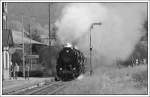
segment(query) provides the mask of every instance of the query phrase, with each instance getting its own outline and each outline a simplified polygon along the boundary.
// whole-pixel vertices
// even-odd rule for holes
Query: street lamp
[[[91,67],[90,71],[90,75],[94,74],[93,73],[92,62],[92,50],[91,37],[91,30],[93,29],[94,25],[101,25],[103,23],[100,22],[96,22],[98,23],[92,23],[90,27],[90,69]]]

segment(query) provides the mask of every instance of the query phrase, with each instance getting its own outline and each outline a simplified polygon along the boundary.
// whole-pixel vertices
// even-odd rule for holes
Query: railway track
[[[56,94],[56,92],[60,91],[62,89],[67,85],[69,85],[67,84],[71,82],[62,82],[58,81],[60,82],[54,82],[46,83],[40,86],[33,86],[26,89],[18,90],[19,91],[14,91],[10,93],[5,94],[7,95],[52,95]]]
[[[44,87],[42,87],[36,90],[29,92],[28,95],[52,95],[56,93],[58,91],[65,87],[65,83],[63,82],[55,82],[57,83],[50,84]]]

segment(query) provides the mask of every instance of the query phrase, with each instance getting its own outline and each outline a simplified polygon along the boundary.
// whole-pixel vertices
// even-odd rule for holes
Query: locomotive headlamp
[[[66,50],[67,53],[69,53],[69,50]]]

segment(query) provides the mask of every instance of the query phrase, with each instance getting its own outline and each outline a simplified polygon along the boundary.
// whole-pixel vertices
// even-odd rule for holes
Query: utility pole
[[[2,4],[2,30],[3,32],[5,28],[6,30],[6,28],[7,23],[6,25],[7,17],[5,9],[6,3],[4,1]],[[4,61],[5,61],[4,58],[5,57],[4,54],[4,49],[3,47],[2,58],[2,80],[4,80],[4,64],[5,66]]]
[[[4,33],[3,31],[6,30],[7,30],[7,13],[8,15],[7,6],[7,2],[2,2],[2,31]],[[8,64],[6,64],[3,62],[7,60],[4,60],[5,55],[4,54],[4,46],[3,49],[2,56],[3,54],[2,59],[2,80],[4,80],[4,72],[5,74],[4,69],[5,69],[4,66]],[[10,76],[10,69],[9,71],[9,78]],[[9,70],[10,68],[10,64],[9,65]],[[11,62],[7,62],[9,63]]]
[[[92,49],[93,49],[92,45],[91,32],[92,28],[93,30],[94,25],[101,25],[103,23],[99,22],[97,23],[92,23],[92,25],[90,27],[90,75],[94,74],[93,73],[92,58]]]
[[[29,54],[31,57],[32,53],[32,45],[31,40],[32,38],[31,37],[30,24],[29,25],[29,30],[30,42],[29,53],[31,54]],[[28,67],[28,80],[29,78],[30,74],[29,76],[30,72],[30,68],[32,64],[32,58],[29,57],[30,59],[29,58],[30,62],[29,60],[30,63]]]
[[[48,21],[49,27],[49,44],[48,51],[50,55],[51,50],[50,46],[51,48],[51,38],[50,25],[50,1],[48,4],[48,15],[49,13],[48,17],[49,23]],[[50,65],[51,61],[51,56],[48,62]]]
[[[25,54],[24,49],[24,25],[23,20],[24,16],[22,14],[22,47],[23,59],[23,76],[26,80],[25,73],[25,61],[24,52]]]
[[[50,26],[50,1],[48,7],[49,11],[48,9],[49,13],[48,11],[49,15],[49,49],[51,45],[51,39]]]

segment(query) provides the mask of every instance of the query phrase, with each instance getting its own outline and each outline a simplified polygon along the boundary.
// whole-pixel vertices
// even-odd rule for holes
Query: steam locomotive
[[[72,45],[68,43],[67,45],[63,47],[63,48],[59,53],[57,60],[56,71],[56,75],[55,80],[68,81],[70,81],[76,79],[80,74],[84,73],[85,67],[84,68],[85,58],[82,52],[81,52],[76,48],[72,46]]]

